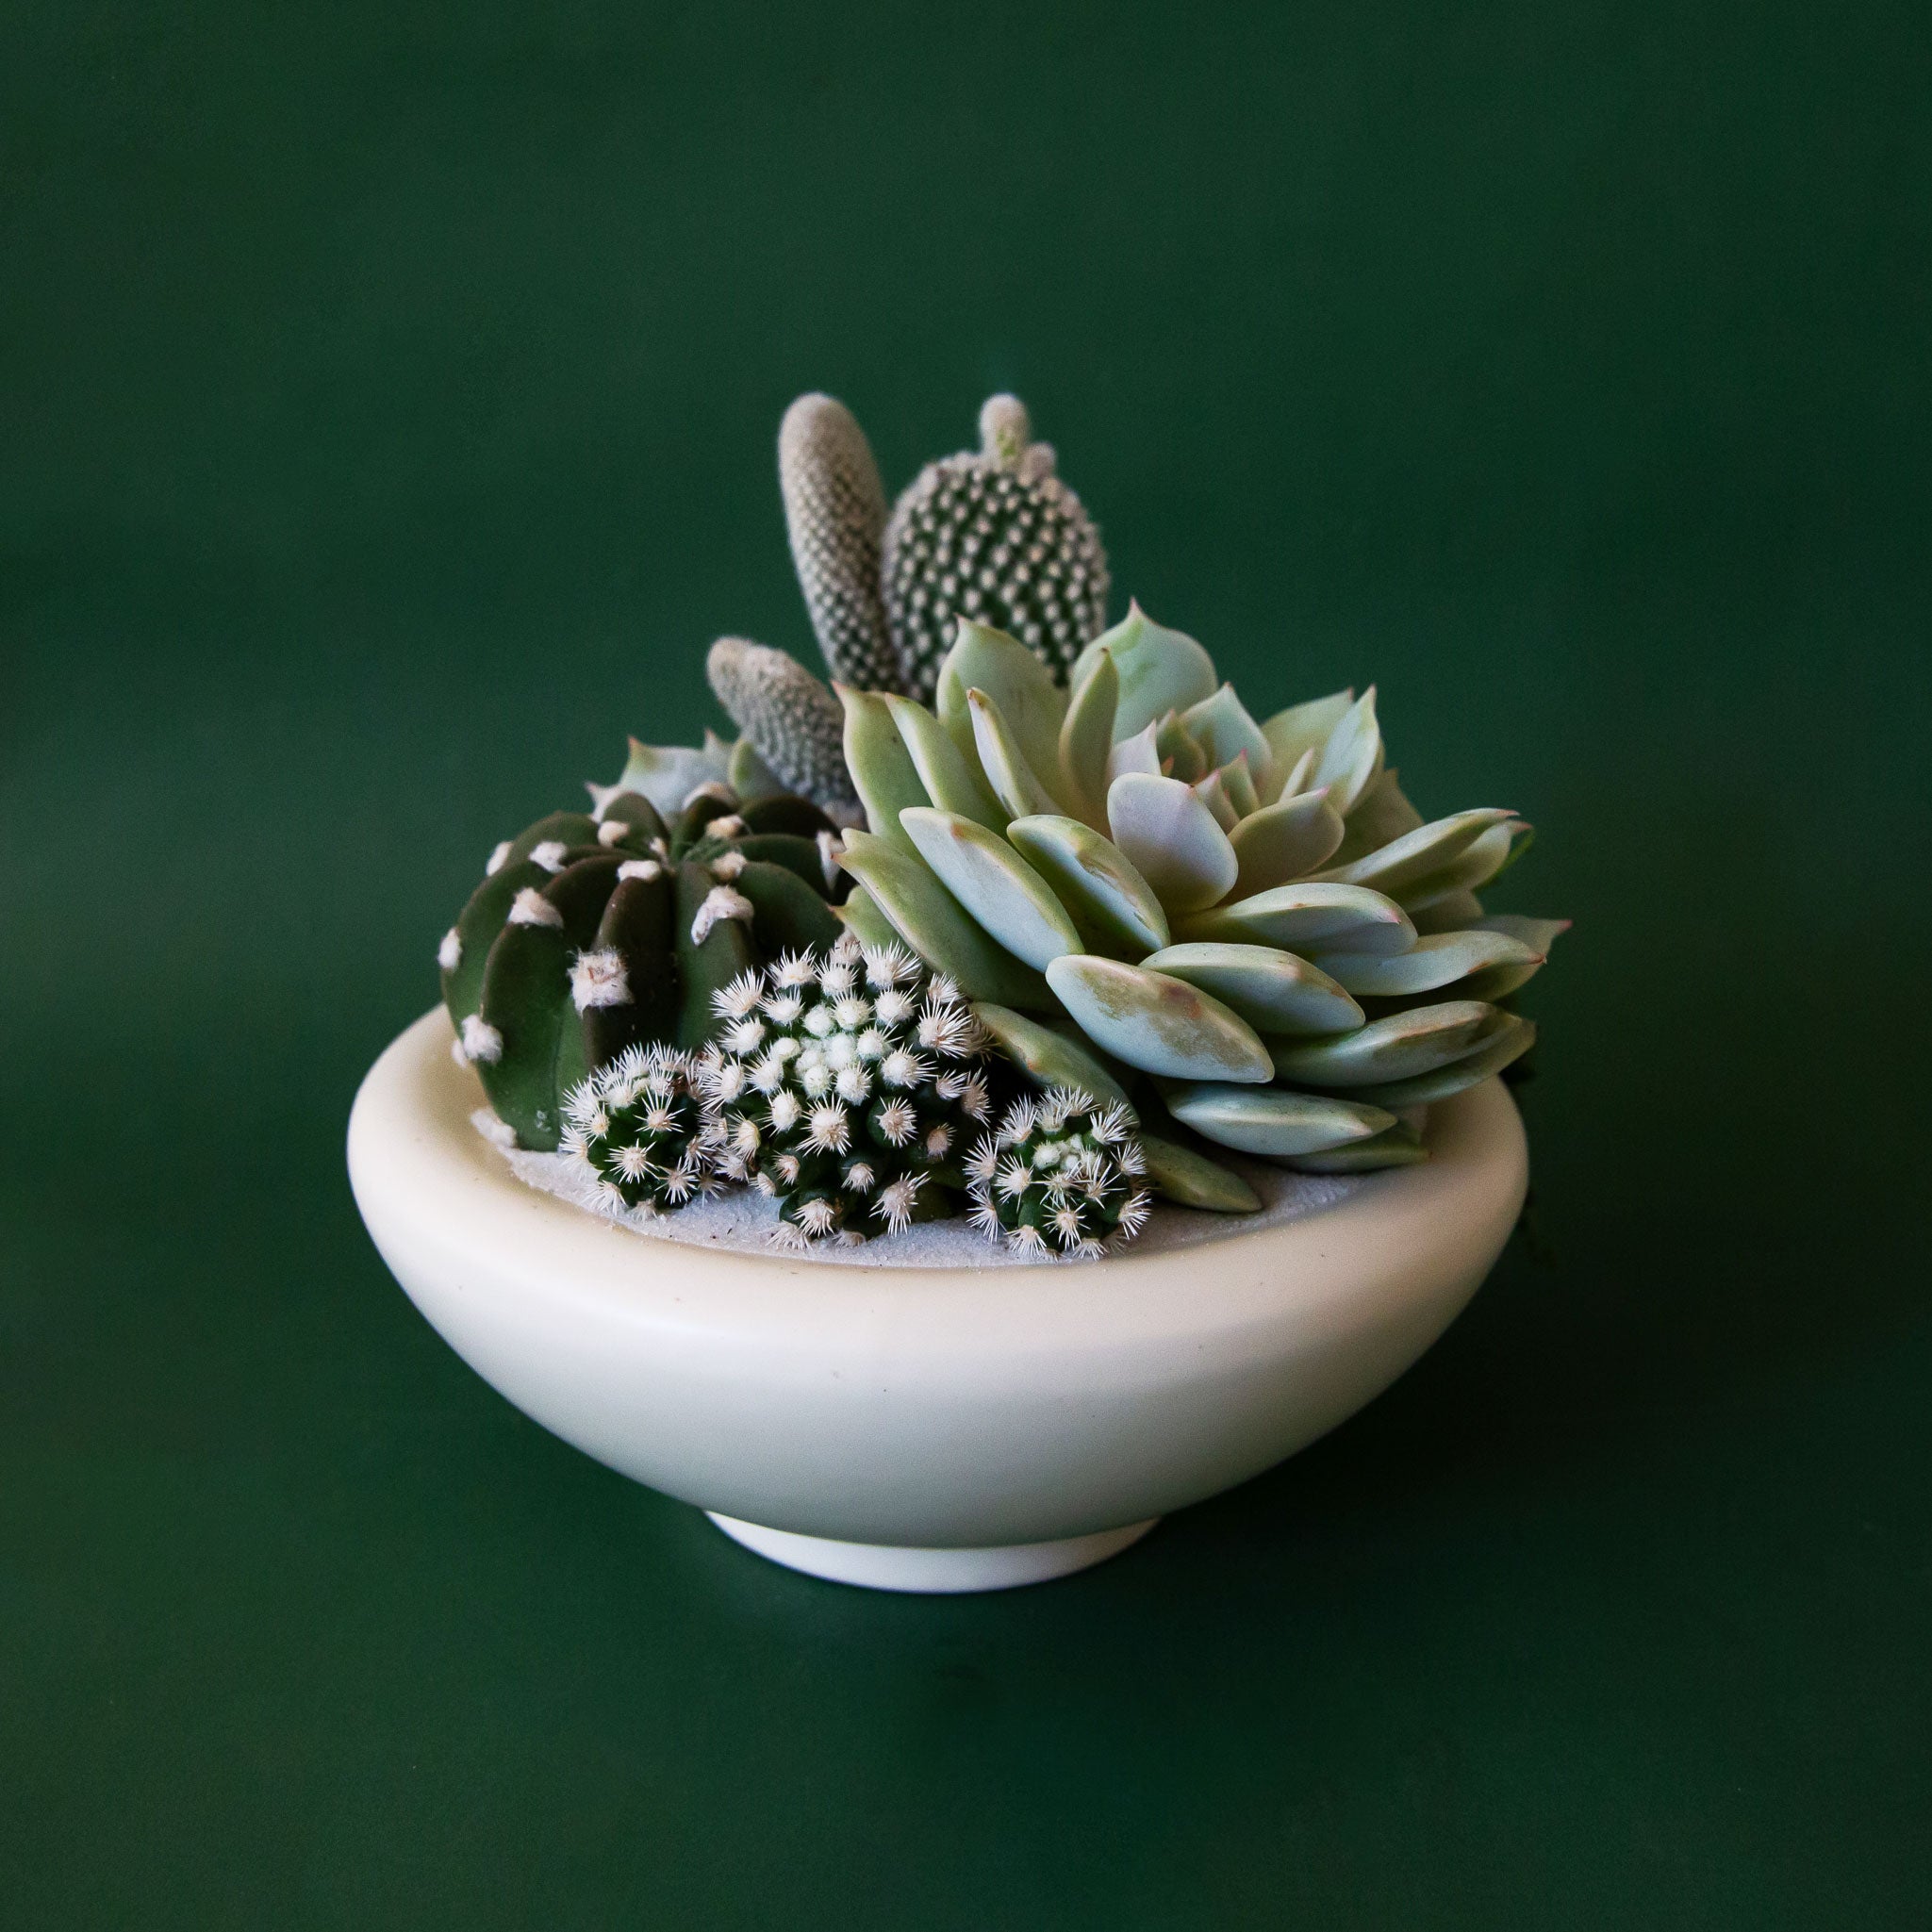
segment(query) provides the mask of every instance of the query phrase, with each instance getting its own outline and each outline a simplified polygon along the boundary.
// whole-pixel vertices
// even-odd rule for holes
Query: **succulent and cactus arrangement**
[[[1220,676],[1203,646],[1138,608],[1107,628],[1108,563],[1096,528],[1016,398],[996,395],[980,413],[981,449],[929,464],[890,508],[867,439],[842,403],[808,394],[787,411],[779,438],[782,495],[801,592],[832,684],[785,652],[734,636],[710,647],[708,678],[740,735],[693,748],[639,745],[587,813],[553,813],[499,847],[438,954],[456,1048],[521,1146],[564,1152],[626,1210],[667,1213],[724,1187],[752,1186],[779,1201],[779,1239],[852,1241],[957,1214],[1026,1256],[1091,1257],[1137,1234],[1155,1197],[1230,1214],[1256,1209],[1251,1162],[1341,1175],[1426,1161],[1424,1109],[1515,1064],[1536,1034],[1512,1003],[1568,922],[1487,912],[1479,896],[1528,845],[1529,828],[1513,811],[1487,806],[1425,821],[1387,764],[1373,686],[1257,713]]]

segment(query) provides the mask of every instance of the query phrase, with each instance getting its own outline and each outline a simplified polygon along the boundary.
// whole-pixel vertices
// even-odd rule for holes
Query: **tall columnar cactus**
[[[836,829],[806,800],[782,795],[745,803],[719,780],[703,781],[669,818],[635,785],[661,789],[669,754],[636,745],[617,786],[592,786],[594,813],[553,813],[497,848],[480,883],[438,949],[444,1000],[457,1032],[456,1054],[475,1066],[494,1109],[528,1148],[554,1149],[565,1126],[564,1098],[587,1077],[639,1046],[702,1047],[715,1032],[711,995],[759,962],[799,948],[834,944],[844,929],[832,902],[838,890]]]
[[[974,999],[983,1023],[1040,1078],[1129,1098],[1151,1126],[1167,1117],[1210,1142],[1283,1164],[1336,1172],[1408,1163],[1426,1153],[1404,1112],[1458,1092],[1509,1065],[1534,1040],[1534,1027],[1509,1006],[1567,922],[1486,914],[1477,895],[1521,850],[1529,829],[1510,811],[1486,807],[1425,823],[1386,767],[1373,693],[1339,692],[1255,721],[1195,640],[1152,623],[1138,610],[1083,652],[1064,692],[1031,651],[1005,633],[965,622],[938,677],[934,711],[898,698],[846,692],[846,755],[871,830],[849,834],[843,863],[863,883],[847,915],[856,931],[887,927]]]
[[[618,1206],[652,1213],[679,1209],[717,1187],[716,1166],[691,1056],[658,1045],[635,1045],[570,1092],[565,1103],[566,1125],[559,1149],[590,1169],[605,1197]]]
[[[1099,1257],[1112,1237],[1131,1241],[1146,1224],[1150,1199],[1142,1179],[1146,1166],[1129,1109],[1119,1104],[1096,1103],[1087,1093],[1054,1087],[1036,1098],[1017,1099],[1005,1113],[997,1133],[983,1137],[968,1161],[973,1223],[1021,1253],[1087,1259]]]
[[[982,407],[982,448],[931,462],[899,499],[885,526],[882,558],[883,602],[899,660],[900,689],[919,699],[932,698],[945,653],[961,618],[1002,628],[1020,639],[1064,682],[1079,652],[1104,627],[1109,568],[1098,531],[1074,491],[1055,475],[1055,454],[1049,444],[1032,442],[1028,413],[1016,397],[996,394]]]
[[[781,1227],[795,1241],[898,1231],[915,1221],[951,1212],[946,1190],[963,1183],[966,1137],[988,1118],[992,1108],[986,1036],[957,992],[899,946],[866,949],[850,933],[821,955],[799,951],[735,979],[713,999],[724,1031],[700,1063],[699,1075],[713,1119],[716,1164],[728,1179],[751,1182],[781,1201]]]
[[[900,689],[900,670],[881,593],[881,551],[888,508],[876,462],[863,430],[845,405],[831,397],[815,393],[799,396],[783,418],[779,439],[780,479],[791,549],[803,597],[826,662],[835,679],[863,689]]]

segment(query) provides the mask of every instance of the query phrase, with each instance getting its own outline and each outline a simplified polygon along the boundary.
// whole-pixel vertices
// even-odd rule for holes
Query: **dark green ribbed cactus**
[[[850,933],[822,954],[797,953],[735,980],[715,998],[723,1033],[700,1062],[699,1078],[715,1118],[718,1166],[726,1179],[751,1182],[781,1202],[781,1228],[794,1241],[899,1231],[913,1222],[956,1212],[947,1191],[962,1185],[966,1140],[992,1115],[990,1042],[952,985],[931,976],[901,948],[866,949]]]
[[[809,801],[784,794],[745,804],[715,780],[698,787],[669,821],[639,792],[595,786],[596,814],[554,813],[502,846],[438,951],[444,1000],[459,1034],[455,1051],[476,1068],[493,1108],[528,1148],[555,1149],[564,1127],[564,1099],[586,1077],[642,1045],[700,1048],[716,1031],[711,996],[749,968],[786,951],[834,943],[845,929],[831,901],[839,888],[835,827]]]

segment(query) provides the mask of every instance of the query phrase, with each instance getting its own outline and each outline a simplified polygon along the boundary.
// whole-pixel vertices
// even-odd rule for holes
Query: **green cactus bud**
[[[788,407],[779,434],[780,476],[790,546],[803,598],[832,678],[866,690],[900,690],[900,658],[892,640],[881,591],[882,547],[887,514],[884,493],[869,444],[850,410],[831,396],[807,393]]]
[[[998,1131],[982,1138],[967,1165],[975,1225],[1017,1251],[1041,1258],[1098,1259],[1112,1240],[1130,1241],[1145,1228],[1150,1207],[1141,1147],[1129,1115],[1117,1105],[1098,1104],[1085,1093],[1055,1088],[1035,1098],[1016,1100],[1003,1115]]]
[[[940,664],[961,618],[991,624],[1014,635],[1063,681],[1083,645],[1103,629],[1109,583],[1106,558],[1098,532],[1074,492],[1054,474],[1054,454],[1048,445],[1031,442],[1026,412],[1015,398],[990,398],[981,413],[982,449],[930,463],[898,501],[884,528],[882,591],[900,668],[902,690],[923,700],[933,694]]]
[[[844,810],[851,801],[851,788],[843,755],[844,713],[833,692],[786,653],[736,637],[721,637],[712,644],[705,665],[714,694],[764,762],[792,790],[825,806]]]

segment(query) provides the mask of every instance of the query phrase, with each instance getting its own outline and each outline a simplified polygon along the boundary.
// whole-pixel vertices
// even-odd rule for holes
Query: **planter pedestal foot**
[[[924,1593],[954,1593],[999,1590],[1054,1579],[1098,1564],[1131,1545],[1154,1527],[1158,1517],[1118,1528],[1056,1541],[987,1547],[916,1547],[850,1543],[778,1530],[707,1511],[712,1521],[735,1541],[772,1561],[822,1578],[868,1588]]]

